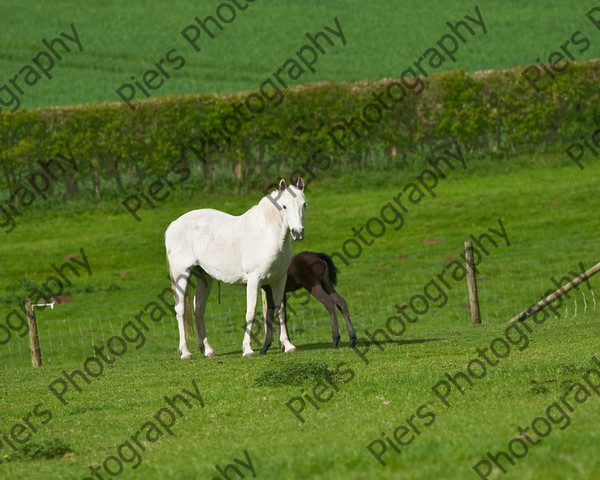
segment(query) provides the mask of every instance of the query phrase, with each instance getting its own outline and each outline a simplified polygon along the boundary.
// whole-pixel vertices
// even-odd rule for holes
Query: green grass
[[[340,293],[347,299],[358,336],[384,328],[396,305],[406,303],[461,253],[464,240],[497,227],[501,217],[511,242],[491,249],[479,267],[479,291],[483,325],[471,326],[465,282],[451,282],[447,303],[437,302],[400,336],[367,351],[368,364],[346,346],[347,334],[342,323],[340,349],[330,350],[331,332],[326,312],[316,300],[289,299],[297,314],[290,316],[289,328],[298,353],[285,355],[274,346],[266,356],[241,358],[245,297],[243,288],[223,285],[219,304],[215,287],[207,309],[207,331],[218,358],[202,359],[191,341],[193,361],[179,361],[177,331],[172,313],[150,325],[149,331],[97,377],[65,393],[66,406],[48,390],[65,373],[78,369],[143,309],[169,287],[162,235],[170,222],[189,209],[211,207],[240,214],[260,199],[256,192],[226,192],[217,185],[203,191],[179,190],[154,210],[145,209],[139,224],[121,206],[117,197],[60,204],[57,199],[25,209],[16,229],[0,243],[0,325],[6,325],[6,315],[53,274],[52,264],[68,263],[67,256],[85,250],[93,275],[82,273],[64,291],[73,301],[37,312],[44,366],[36,370],[30,366],[28,339],[17,336],[0,349],[0,478],[82,479],[91,475],[88,466],[100,465],[166,405],[163,398],[198,388],[203,405],[193,399],[167,435],[145,442],[139,467],[126,463],[119,478],[214,478],[224,466],[249,453],[258,479],[369,479],[373,478],[442,479],[478,478],[471,468],[489,452],[505,451],[520,427],[528,427],[583,377],[598,352],[598,278],[562,302],[559,319],[552,317],[541,326],[531,322],[526,349],[515,347],[480,379],[448,395],[449,409],[432,393],[433,386],[465,369],[496,338],[504,335],[508,320],[553,287],[550,277],[560,278],[597,262],[598,163],[588,163],[582,172],[560,153],[507,158],[467,159],[468,170],[451,172],[436,188],[436,197],[409,204],[402,229],[389,229],[347,266],[338,260]],[[133,74],[138,78],[172,47],[185,56],[186,65],[152,95],[253,90],[298,50],[306,32],[315,32],[339,18],[349,45],[333,48],[316,64],[317,73],[303,75],[297,83],[375,79],[397,76],[448,31],[444,22],[475,14],[473,2],[388,3],[347,2],[255,2],[213,40],[206,40],[195,54],[178,33],[197,16],[212,15],[220,2],[125,4],[115,2],[5,5],[0,42],[0,86],[9,80],[40,50],[42,38],[50,38],[76,24],[85,52],[66,56],[53,70],[53,80],[41,80],[22,95],[23,108],[119,100],[114,91]],[[598,33],[584,15],[594,4],[534,1],[525,6],[515,1],[480,6],[489,33],[470,38],[457,54],[458,62],[443,67],[471,71],[528,65],[556,50],[579,29],[591,39],[591,48],[578,58],[597,58]],[[335,252],[403,189],[424,166],[414,161],[388,170],[323,171],[308,189],[307,238],[294,249]],[[599,473],[598,397],[579,395],[568,424],[557,421],[550,434],[504,475],[496,471],[489,478],[596,479]],[[399,455],[388,445],[383,468],[365,447],[411,422],[420,430]],[[285,404],[298,405],[304,394],[316,399],[315,386],[327,400],[306,403],[301,422]],[[8,442],[11,433],[25,442],[15,453]]]
[[[0,322],[28,291],[51,275],[51,263],[66,263],[64,256],[85,249],[93,274],[75,278],[67,292],[74,301],[37,314],[45,365],[41,370],[29,366],[28,341],[19,337],[0,349],[1,432],[5,433],[40,402],[53,413],[51,421],[41,424],[44,417],[32,417],[38,431],[32,439],[66,442],[73,451],[64,458],[32,461],[17,460],[0,465],[1,478],[29,478],[33,473],[42,478],[84,479],[94,461],[101,463],[165,405],[163,395],[173,396],[196,383],[205,405],[186,409],[169,434],[145,445],[141,465],[134,470],[127,463],[118,478],[217,477],[216,465],[224,466],[249,452],[258,478],[415,478],[478,478],[470,468],[489,451],[505,450],[520,426],[528,426],[592,366],[592,355],[600,356],[597,346],[599,311],[587,287],[577,293],[560,307],[560,317],[532,327],[527,348],[516,349],[461,394],[455,390],[447,397],[453,406],[446,408],[430,389],[448,374],[455,375],[506,329],[506,321],[552,288],[551,276],[558,278],[597,262],[596,180],[600,166],[592,163],[582,172],[559,155],[536,159],[526,168],[527,158],[487,169],[467,157],[468,171],[453,171],[437,187],[435,196],[410,206],[401,230],[390,229],[347,266],[340,262],[339,291],[347,299],[359,338],[381,327],[395,311],[394,304],[406,302],[461,252],[463,241],[497,226],[501,217],[512,245],[492,248],[481,264],[479,287],[483,326],[471,327],[464,282],[452,282],[445,307],[433,306],[397,340],[367,352],[368,364],[346,346],[347,333],[341,324],[342,342],[337,352],[329,348],[331,334],[326,311],[314,299],[302,307],[293,299],[297,314],[290,317],[290,331],[299,353],[286,356],[274,347],[267,355],[248,359],[240,357],[245,294],[242,288],[223,285],[220,305],[214,289],[207,311],[208,335],[219,357],[205,360],[196,352],[192,362],[179,361],[174,315],[152,325],[143,348],[132,347],[79,393],[70,388],[64,406],[47,388],[62,372],[82,368],[94,345],[104,345],[134,315],[168,286],[162,239],[167,223],[189,209],[209,206],[240,214],[258,200],[257,195],[227,197],[224,193],[165,201],[139,223],[110,201],[86,208],[28,212],[0,248],[3,265],[0,291],[6,292],[0,312]],[[308,190],[307,238],[295,250],[339,251],[352,232],[363,225],[419,173],[419,166],[387,172],[385,179],[367,173],[329,178],[326,171]],[[557,427],[504,475],[498,473],[489,478],[597,478],[597,396],[575,406],[568,428]],[[399,455],[388,446],[385,469],[366,450],[368,444],[412,420],[421,432]],[[302,424],[285,405],[294,397],[312,393],[315,384],[329,377],[340,389],[316,409],[306,402]],[[434,423],[410,418],[424,403],[436,415]],[[598,279],[591,279],[592,289],[597,292]],[[295,375],[305,383],[290,384]],[[4,444],[0,455],[13,451]]]
[[[178,71],[170,71],[171,76],[160,89],[151,92],[153,98],[178,93],[230,92],[256,89],[306,43],[305,33],[317,33],[325,26],[334,27],[333,17],[338,17],[348,45],[331,47],[316,63],[316,73],[305,73],[297,82],[377,80],[386,77],[397,77],[448,32],[447,21],[457,22],[467,15],[474,17],[476,3],[467,1],[391,2],[377,1],[281,2],[261,0],[250,4],[213,39],[203,36],[199,43],[202,51],[196,52],[179,33],[197,17],[214,16],[220,1],[189,2],[185,1],[133,3],[106,1],[86,5],[70,0],[59,4],[26,1],[3,6],[3,16],[7,19],[0,33],[0,86],[8,81],[41,50],[43,38],[51,39],[63,32],[71,33],[70,24],[74,23],[83,45],[83,52],[67,54],[51,71],[52,79],[44,78],[26,89],[22,99],[22,108],[120,100],[115,91],[133,75],[138,80],[173,48],[185,58],[186,64]],[[513,0],[479,6],[487,29],[486,36],[476,27],[477,35],[471,36],[467,31],[467,43],[459,48],[456,64],[448,60],[439,70],[462,69],[472,71],[531,65],[539,57],[543,62],[578,30],[582,31],[592,44],[582,55],[573,49],[577,59],[596,58],[599,33],[584,15],[595,6],[594,2],[546,2],[539,0],[524,3]]]

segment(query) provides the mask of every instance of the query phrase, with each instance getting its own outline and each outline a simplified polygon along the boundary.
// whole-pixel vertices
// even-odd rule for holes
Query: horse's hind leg
[[[349,311],[345,299],[334,290],[331,297],[335,303],[342,313],[349,333],[349,346],[354,348],[356,341],[356,335],[352,324],[350,320]]]
[[[211,290],[213,279],[209,276],[203,273],[197,276],[198,283],[196,288],[195,305],[195,312],[196,324],[198,335],[199,349],[207,357],[211,357],[216,355],[216,352],[212,349],[207,340],[204,316],[207,302]]]
[[[187,346],[186,339],[186,329],[184,321],[184,318],[186,302],[185,294],[189,278],[189,271],[185,271],[176,276],[171,271],[171,280],[175,302],[175,311],[178,324],[179,336],[179,350],[181,353],[181,359],[191,359],[192,357]]]

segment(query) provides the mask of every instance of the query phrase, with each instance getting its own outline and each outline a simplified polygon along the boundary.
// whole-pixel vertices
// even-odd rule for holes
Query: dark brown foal
[[[337,348],[340,338],[335,306],[339,309],[343,315],[349,334],[349,344],[352,348],[356,342],[356,336],[349,315],[349,311],[345,300],[336,291],[334,287],[337,283],[337,272],[331,257],[323,253],[305,251],[293,256],[288,271],[285,292],[292,292],[304,288],[323,304],[329,313],[332,327],[332,348]],[[282,307],[287,325],[286,295],[284,295]]]

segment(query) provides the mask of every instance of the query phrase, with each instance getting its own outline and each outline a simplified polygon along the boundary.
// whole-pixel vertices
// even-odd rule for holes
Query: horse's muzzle
[[[303,228],[299,230],[295,229],[292,229],[291,232],[292,239],[297,241],[298,240],[302,240],[304,237],[304,228]]]

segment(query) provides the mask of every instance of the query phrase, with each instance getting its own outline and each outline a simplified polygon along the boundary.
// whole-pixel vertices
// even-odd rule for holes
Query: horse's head
[[[286,186],[286,182],[282,179],[279,184],[278,192],[279,196],[277,201],[278,207],[285,223],[289,229],[293,240],[302,240],[304,236],[304,228],[303,226],[306,203],[304,192],[304,182],[302,178],[298,178],[296,186]]]

